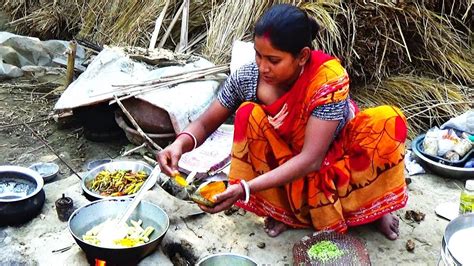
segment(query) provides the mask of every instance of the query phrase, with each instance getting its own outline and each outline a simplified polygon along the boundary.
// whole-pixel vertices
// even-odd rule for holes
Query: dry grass
[[[321,24],[320,39],[314,43],[316,47],[339,57],[350,74],[352,82],[354,98],[365,106],[370,106],[389,103],[399,106],[406,112],[411,125],[410,134],[415,134],[466,110],[469,106],[464,102],[474,99],[474,47],[472,30],[474,0],[380,1],[369,1],[275,0],[271,1],[249,0],[193,0],[190,5],[188,39],[191,46],[185,51],[202,55],[216,64],[229,63],[232,45],[235,40],[251,40],[253,27],[256,21],[271,4],[288,3],[299,5]],[[9,14],[19,33],[44,38],[54,38],[65,39],[77,37],[102,44],[148,47],[156,19],[164,8],[166,0],[71,0],[57,1],[35,0],[5,0],[0,5]],[[170,5],[166,12],[158,38],[158,44],[166,31],[171,31],[163,47],[173,49],[179,42],[181,20],[177,18],[175,26],[170,25],[183,0],[170,0]]]
[[[263,12],[268,5],[265,1],[253,0],[237,0],[235,1],[227,1],[220,3],[213,2],[210,15],[206,41],[201,54],[216,64],[219,64],[229,62],[232,45],[235,40],[250,40],[251,29],[256,20]]]
[[[342,4],[339,8],[325,9],[330,11],[340,29],[342,41],[334,37],[328,38],[333,44],[328,46],[338,48],[331,51],[342,59],[354,82],[361,83],[379,82],[385,78],[394,74],[405,73],[410,73],[421,68],[427,69],[431,72],[436,71],[442,76],[464,84],[473,84],[474,77],[472,64],[473,50],[470,45],[469,35],[473,34],[464,22],[460,18],[451,16],[445,13],[437,13],[430,9],[429,4],[439,9],[442,1],[426,1],[425,5],[403,1],[398,4],[377,2],[371,3],[360,1],[353,4]]]
[[[409,135],[412,137],[436,125],[440,125],[452,117],[462,113],[469,108],[469,104],[472,104],[472,98],[469,98],[468,92],[469,88],[454,83],[443,79],[436,79],[411,75],[401,75],[388,78],[380,83],[378,87],[369,86],[356,88],[354,98],[358,103],[362,103],[362,107],[369,107],[384,104],[394,105],[402,109],[408,119],[409,125]]]
[[[0,5],[10,16],[10,24],[15,27],[17,32],[21,34],[37,37],[41,39],[72,39],[77,33],[81,21],[79,15],[81,10],[78,9],[73,1],[66,3],[62,1],[27,0],[6,0]]]
[[[157,16],[164,6],[164,1],[160,2],[152,0],[96,0],[94,1],[86,1],[81,6],[83,16],[81,30],[78,35],[79,38],[88,39],[101,44],[124,45],[147,47],[152,30]]]
[[[202,51],[203,55],[216,63],[222,63],[229,62],[233,42],[237,40],[246,40],[251,41],[253,27],[257,20],[272,3],[268,1],[250,0],[252,1],[240,0],[235,1],[224,1],[212,7],[208,30],[208,34],[205,45]],[[332,13],[340,13],[340,6],[335,2],[319,3],[319,1],[301,1],[281,0],[279,1],[272,1],[274,4],[281,3],[295,4],[308,12],[322,27],[320,34],[321,39],[315,42],[316,47],[335,54],[343,46],[341,40],[341,33]]]
[[[75,37],[84,39],[101,44],[148,47],[156,19],[165,5],[165,0],[160,1],[152,0],[80,0],[60,1],[6,0],[1,6],[10,14],[11,20],[19,33],[46,39],[52,38],[61,39],[71,39]],[[206,31],[206,18],[211,10],[209,1],[201,0],[192,0],[190,7],[190,21],[188,29],[191,41]],[[165,32],[182,1],[178,0],[170,0],[170,5],[162,25],[161,33]],[[175,26],[167,45],[172,48],[179,40],[180,26]]]

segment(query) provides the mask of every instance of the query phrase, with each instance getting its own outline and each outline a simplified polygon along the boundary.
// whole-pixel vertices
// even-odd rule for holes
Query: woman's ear
[[[301,66],[304,66],[308,61],[310,57],[311,53],[311,49],[309,47],[305,47],[300,51],[298,60],[299,60],[298,64]]]

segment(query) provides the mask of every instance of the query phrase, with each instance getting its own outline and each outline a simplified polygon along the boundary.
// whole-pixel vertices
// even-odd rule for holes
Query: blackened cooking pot
[[[25,223],[39,214],[45,202],[45,194],[43,188],[44,182],[39,173],[25,167],[13,166],[0,166],[0,226],[5,225],[12,225]]]

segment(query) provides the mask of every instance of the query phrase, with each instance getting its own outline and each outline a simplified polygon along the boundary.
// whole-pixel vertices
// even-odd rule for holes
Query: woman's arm
[[[285,163],[274,169],[255,178],[248,182],[251,193],[268,189],[274,187],[278,187],[290,182],[295,179],[306,175],[311,172],[319,170],[322,162],[326,155],[327,151],[333,140],[336,129],[340,121],[338,120],[322,120],[315,117],[311,116],[306,127],[305,139],[302,151]],[[216,206],[212,208],[200,205],[200,208],[207,212],[212,213],[219,212],[228,208],[244,195],[244,191],[238,183],[231,186],[224,192],[216,196]]]
[[[206,111],[188,126],[184,131],[188,132],[195,136],[198,145],[202,144],[208,136],[218,128],[232,113],[232,111],[223,106],[218,100],[214,100]],[[173,175],[177,173],[177,168],[178,162],[182,154],[193,149],[194,145],[193,140],[190,136],[183,134],[178,137],[174,142],[158,154],[158,161],[163,172],[168,175]]]

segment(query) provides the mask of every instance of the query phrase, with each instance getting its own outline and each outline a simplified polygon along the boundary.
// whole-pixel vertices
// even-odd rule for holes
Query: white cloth
[[[407,151],[404,158],[405,167],[407,171],[409,176],[426,173],[425,172],[424,168],[413,159],[412,158],[412,151],[408,150]]]
[[[231,55],[230,72],[233,73],[239,68],[245,64],[250,63],[255,61],[255,55],[254,44],[251,42],[245,42],[237,40],[233,43]]]
[[[441,126],[441,129],[449,128],[453,128],[462,131],[466,132],[472,135],[474,135],[474,109],[472,109],[456,117],[454,117],[449,120]]]

